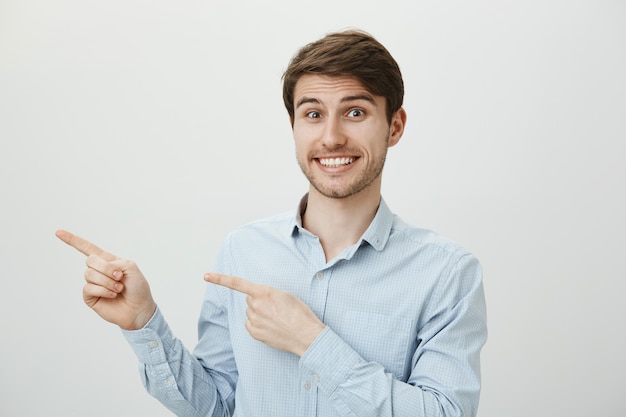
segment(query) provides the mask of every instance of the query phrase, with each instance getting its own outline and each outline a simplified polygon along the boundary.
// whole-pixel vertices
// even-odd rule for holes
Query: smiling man
[[[480,352],[487,335],[481,268],[475,257],[460,246],[428,230],[410,226],[392,213],[381,196],[382,173],[388,148],[400,142],[407,118],[402,105],[404,90],[399,67],[387,50],[370,35],[355,30],[330,34],[302,48],[292,60],[283,77],[283,97],[291,121],[298,163],[311,185],[295,211],[254,222],[232,232],[224,242],[213,273],[206,273],[207,288],[198,326],[199,341],[192,354],[171,331],[150,292],[147,281],[133,262],[121,259],[68,232],[59,230],[56,236],[88,256],[83,295],[85,302],[106,320],[119,325],[140,360],[142,379],[148,391],[179,416],[360,416],[476,416],[480,390]]]

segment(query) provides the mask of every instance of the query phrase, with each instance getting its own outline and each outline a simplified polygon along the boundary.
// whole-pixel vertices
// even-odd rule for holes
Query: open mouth
[[[349,165],[354,162],[358,158],[354,157],[338,157],[336,158],[318,158],[319,163],[325,167],[334,168]]]

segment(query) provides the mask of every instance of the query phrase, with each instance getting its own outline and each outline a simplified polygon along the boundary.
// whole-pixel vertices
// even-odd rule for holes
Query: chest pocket
[[[416,338],[413,320],[400,318],[388,315],[357,311],[347,311],[341,320],[340,329],[334,329],[345,341],[367,361],[375,362],[383,366],[387,372],[392,373],[398,380],[406,381],[409,375],[412,356],[416,343],[412,343]]]

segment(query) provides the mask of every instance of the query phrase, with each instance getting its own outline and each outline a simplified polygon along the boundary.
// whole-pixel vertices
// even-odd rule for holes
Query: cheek
[[[310,147],[305,139],[304,139],[300,136],[294,134],[293,139],[294,137],[294,145],[296,157],[299,161],[300,160],[304,159],[309,152]]]
[[[292,134],[296,148],[301,148],[309,146],[316,140],[316,129],[313,127],[304,125],[306,126],[294,126]]]
[[[357,140],[361,145],[375,153],[388,147],[390,135],[389,129],[385,126],[365,126],[365,125],[356,130],[353,131],[351,136]]]

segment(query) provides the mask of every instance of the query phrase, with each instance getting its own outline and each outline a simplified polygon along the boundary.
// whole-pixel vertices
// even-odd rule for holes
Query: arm
[[[412,358],[412,372],[406,382],[397,380],[378,363],[367,361],[330,328],[324,326],[305,304],[292,295],[275,289],[238,278],[215,274],[207,274],[206,280],[247,294],[248,309],[246,327],[252,336],[270,346],[301,356],[300,365],[311,373],[311,379],[331,402],[334,409],[342,416],[420,416],[472,416],[476,415],[480,386],[479,354],[486,337],[485,308],[480,267],[475,259],[469,255],[461,258],[441,280],[430,304],[435,307],[425,308],[423,313],[430,318],[417,332],[421,342],[415,351],[410,354]]]
[[[176,415],[182,417],[229,416],[234,406],[234,378],[230,375],[205,368],[198,358],[187,350],[180,340],[174,336],[159,309],[143,329],[122,332],[138,357],[140,376],[147,391]],[[225,338],[215,338],[211,344],[223,347]],[[220,343],[213,342],[220,339]]]
[[[341,416],[412,416],[416,417],[437,416],[455,417],[476,415],[480,389],[480,368],[479,355],[486,338],[486,325],[485,304],[480,266],[472,256],[464,256],[453,267],[447,277],[443,277],[431,303],[434,307],[424,312],[429,318],[425,325],[418,329],[419,345],[412,355],[412,370],[407,382],[399,381],[385,371],[381,365],[365,360],[330,329],[325,329],[301,358],[300,364],[317,377],[319,387],[329,398]]]
[[[56,234],[61,240],[87,256],[86,284],[83,289],[83,296],[85,303],[104,319],[120,327],[139,359],[142,381],[150,394],[154,396],[178,416],[200,417],[211,416],[227,416],[233,405],[231,396],[233,379],[205,368],[200,363],[183,345],[179,339],[175,338],[153,300],[147,280],[133,262],[116,257],[82,238],[60,229]],[[228,339],[218,338],[221,342]]]

